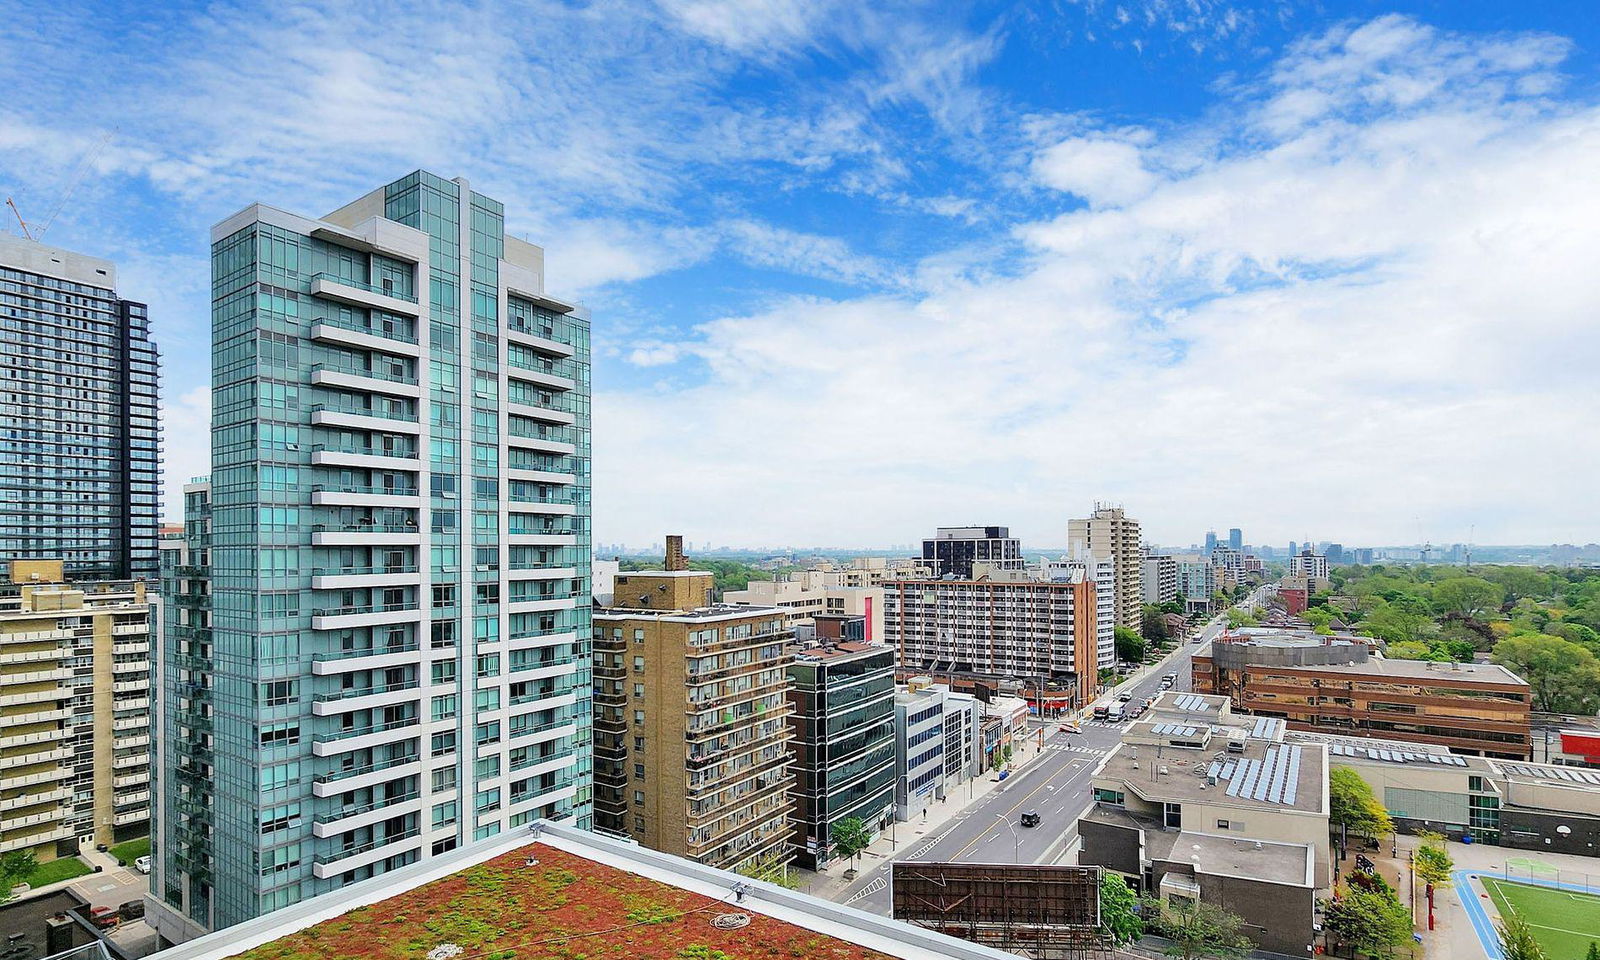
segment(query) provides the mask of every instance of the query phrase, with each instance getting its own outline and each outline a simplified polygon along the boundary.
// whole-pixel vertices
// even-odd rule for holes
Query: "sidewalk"
[[[1039,727],[1034,725],[1024,745],[1015,751],[1007,780],[1002,783],[992,771],[958,785],[944,799],[932,802],[924,815],[907,822],[896,822],[855,860],[857,875],[847,880],[844,875],[851,863],[836,858],[822,871],[796,870],[801,879],[800,892],[835,902],[846,890],[888,859],[908,855],[942,834],[946,825],[990,793],[1004,789],[1030,767],[1045,751],[1038,746]]]

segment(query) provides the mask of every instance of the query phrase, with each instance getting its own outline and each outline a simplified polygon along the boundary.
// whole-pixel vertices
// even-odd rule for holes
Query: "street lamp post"
[[[995,814],[1012,834],[1014,839],[1014,863],[1020,863],[1020,837],[1012,826],[1008,818],[1003,814]]]

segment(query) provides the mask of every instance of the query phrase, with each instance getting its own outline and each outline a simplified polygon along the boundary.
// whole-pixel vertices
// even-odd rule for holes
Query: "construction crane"
[[[82,157],[62,190],[54,207],[44,222],[39,225],[31,224],[23,218],[13,198],[7,197],[6,204],[10,208],[22,231],[25,238],[37,242],[42,240],[52,224],[83,179],[91,163],[115,134],[118,130],[114,129],[102,136]]]

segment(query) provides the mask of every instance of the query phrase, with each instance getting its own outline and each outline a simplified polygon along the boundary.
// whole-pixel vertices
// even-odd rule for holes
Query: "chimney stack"
[[[667,535],[666,540],[666,553],[664,566],[666,571],[682,571],[688,569],[686,558],[683,551],[683,539],[681,535]]]

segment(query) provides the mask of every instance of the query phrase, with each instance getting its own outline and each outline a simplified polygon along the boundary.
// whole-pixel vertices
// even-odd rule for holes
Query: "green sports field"
[[[1527,920],[1551,960],[1583,960],[1591,941],[1600,942],[1600,896],[1486,877],[1480,878],[1500,915],[1514,914]]]

